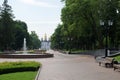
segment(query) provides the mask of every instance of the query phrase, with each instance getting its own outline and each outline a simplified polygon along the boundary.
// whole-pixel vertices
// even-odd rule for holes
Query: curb
[[[54,57],[54,54],[51,54],[47,53],[45,54],[0,54],[0,58],[17,58],[22,59],[20,58],[24,59],[22,58],[26,59],[24,58],[31,58],[29,59],[36,58],[49,58]]]
[[[39,69],[35,78],[35,80],[38,80],[39,79],[40,71],[41,73],[42,64],[41,67]]]

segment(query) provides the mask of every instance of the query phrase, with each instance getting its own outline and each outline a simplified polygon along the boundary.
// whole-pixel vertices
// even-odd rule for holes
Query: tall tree
[[[13,20],[14,16],[13,17],[12,9],[10,5],[8,5],[8,0],[4,0],[4,1],[1,8],[0,22],[1,23],[0,27],[1,25],[1,37],[0,35],[1,41],[0,42],[2,46],[1,48],[2,50],[6,50],[12,48],[12,47],[14,44],[14,26],[13,22],[14,24]]]
[[[119,25],[120,21],[120,18],[119,20],[120,16],[120,12],[119,14],[120,8],[119,4],[120,6],[119,0],[101,0],[100,3],[100,19],[104,21],[105,25],[104,26],[108,29],[109,39],[109,46],[112,48],[117,48],[119,45],[119,39],[120,39],[118,35],[119,32],[120,34],[120,29],[119,31],[120,27],[120,23]],[[109,26],[109,21],[112,21],[113,25],[111,26]],[[104,29],[105,31],[105,28]]]
[[[53,35],[51,40],[54,40],[51,42],[56,42],[54,41],[58,39],[54,39],[59,37],[55,36],[57,34],[62,34],[62,39],[66,39],[63,41],[65,42],[64,45],[67,45],[72,46],[73,49],[93,49],[104,48],[105,44],[104,42],[106,38],[105,35],[105,28],[101,27],[100,24],[100,20],[103,20],[105,23],[104,27],[107,26],[108,28],[108,24],[109,20],[113,21],[113,25],[109,28],[109,44],[111,48],[115,47],[115,48],[119,46],[120,44],[120,9],[120,5],[119,0],[60,0],[66,3],[62,11],[61,19],[63,23],[60,29],[59,27],[56,29],[63,30],[60,32],[57,30],[55,32]],[[116,12],[117,10],[117,14]],[[57,42],[56,44],[58,44]]]
[[[30,48],[33,49],[39,49],[41,44],[41,43],[36,33],[34,32],[36,31],[32,31],[30,35],[31,43],[31,44]]]
[[[99,7],[95,7],[97,4],[98,3],[94,0],[89,1],[91,0],[65,0],[65,4],[66,4],[64,8],[62,10],[62,19],[64,27],[66,27],[66,31],[68,32],[68,37],[72,38],[73,42],[72,40],[72,43],[79,45],[78,47],[80,46],[85,48],[88,45],[90,45],[87,47],[91,48],[90,46],[95,45],[96,45],[96,40],[101,39],[99,38],[98,38],[100,34],[96,33],[98,32],[97,29],[99,26],[96,24],[99,23],[95,21],[98,21],[97,13],[96,9]],[[81,40],[84,40],[84,42],[81,41],[81,44],[80,41]],[[89,39],[89,43],[88,41]],[[75,45],[74,47],[76,47]]]
[[[65,33],[61,31],[64,31],[62,29],[63,27],[64,26],[59,24],[55,31],[56,32],[52,35],[51,40],[52,42],[51,47],[55,49],[63,49],[65,46],[62,44],[66,41],[63,39],[66,39],[62,36],[64,36],[63,33]]]
[[[25,37],[27,40],[27,44],[28,48],[30,46],[28,45],[30,41],[29,36],[29,34],[27,30],[27,24],[25,22],[18,20],[16,21],[14,21],[15,27],[15,43],[14,48],[15,50],[19,50],[22,49],[23,45],[23,41]]]

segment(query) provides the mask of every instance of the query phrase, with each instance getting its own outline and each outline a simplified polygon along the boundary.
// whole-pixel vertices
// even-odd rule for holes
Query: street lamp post
[[[71,47],[72,47],[71,43],[73,39],[72,38],[68,38],[69,44],[70,45],[69,48],[69,53],[71,53]]]
[[[106,40],[105,44],[106,42],[105,47],[105,57],[109,56],[108,55],[108,35],[110,34],[108,34],[110,26],[114,25],[113,24],[113,21],[112,20],[108,20],[107,25],[109,26],[105,26],[105,34]],[[105,22],[101,20],[100,21],[100,25],[103,26],[105,25]]]

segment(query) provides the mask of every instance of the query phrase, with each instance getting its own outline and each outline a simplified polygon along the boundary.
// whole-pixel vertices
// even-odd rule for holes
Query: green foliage
[[[13,19],[14,17],[12,13],[11,6],[8,5],[8,0],[4,0],[4,1],[1,8],[0,15],[1,13],[0,18],[0,47],[2,50],[6,49],[7,50],[11,48],[11,47],[14,43],[14,28]]]
[[[30,48],[33,49],[39,49],[41,44],[41,43],[36,33],[34,32],[36,31],[32,31],[30,35],[31,43],[31,44]]]
[[[12,12],[12,8],[9,4],[8,6],[8,0],[4,0],[3,5],[2,3],[2,7],[0,7],[0,49],[1,51],[10,50],[21,50],[23,46],[23,41],[25,37],[27,41],[27,45],[28,49],[30,49],[32,45],[32,48],[38,48],[38,45],[40,45],[40,41],[39,41],[38,37],[32,37],[34,36],[38,36],[35,34],[36,35],[32,34],[34,35],[29,35],[27,28],[27,24],[24,22],[19,20],[15,21],[13,20],[14,16]]]
[[[32,61],[27,61],[25,62],[6,62],[0,63],[0,74],[10,73],[14,72],[18,72],[29,71],[37,71],[38,69],[41,65],[40,63]]]
[[[119,44],[120,39],[117,33],[119,33],[120,32],[119,28],[120,28],[119,20],[120,22],[119,16],[120,18],[120,14],[116,12],[120,10],[120,5],[119,0],[113,0],[109,1],[111,0],[106,0],[104,1],[102,0],[100,6],[100,19],[104,21],[105,23],[106,28],[105,26],[104,29],[104,30],[107,29],[108,26],[109,28],[109,32],[108,30],[109,35],[110,47],[118,48],[118,47],[120,43]],[[113,25],[109,27],[108,25],[108,20],[109,20],[113,21]],[[104,34],[106,34],[105,31],[104,32]]]
[[[61,33],[62,29],[62,25],[59,24],[56,30],[55,31],[55,32],[52,36],[51,38],[52,40],[51,39],[52,43],[51,47],[53,48],[57,47],[55,48],[60,48],[59,45],[61,45],[62,41],[63,41],[61,37],[62,37],[62,31]]]
[[[104,48],[105,44],[104,41],[106,32],[104,31],[109,28],[109,32],[108,30],[109,36],[109,47],[112,48],[118,48],[118,47],[120,44],[120,13],[116,13],[116,10],[120,11],[120,5],[119,0],[62,0],[62,2],[65,2],[65,5],[63,9],[62,10],[61,21],[62,19],[62,24],[58,26],[51,38],[52,42],[52,48],[61,49],[81,49],[95,49]],[[100,26],[100,20],[103,20],[105,23],[104,27]],[[113,25],[109,27],[108,24],[108,20],[109,20],[113,21]],[[61,42],[65,44],[63,44],[61,46]]]
[[[115,59],[115,60],[119,62],[120,62],[120,55],[113,58]]]
[[[36,76],[37,72],[38,71],[31,72],[33,71],[28,71],[30,72],[20,72],[14,73],[4,74],[0,75],[0,80],[34,80]]]
[[[15,42],[14,47],[15,50],[20,50],[23,46],[24,37],[25,38],[27,38],[27,43],[28,41],[27,46],[29,42],[29,37],[28,39],[29,34],[27,30],[27,24],[26,23],[19,20],[20,21],[14,21],[15,27],[15,40],[14,44]]]

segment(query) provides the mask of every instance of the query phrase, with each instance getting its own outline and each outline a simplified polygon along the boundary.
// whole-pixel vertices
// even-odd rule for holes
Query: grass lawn
[[[27,71],[25,72],[18,72],[14,73],[4,74],[0,75],[0,80],[34,80],[37,74],[37,71],[31,72],[33,71],[28,71],[30,72]]]

